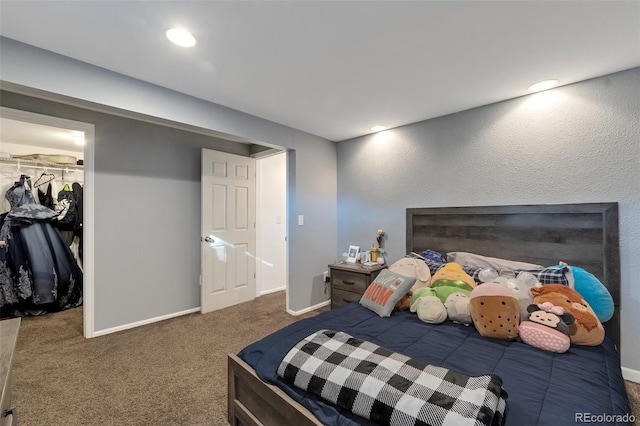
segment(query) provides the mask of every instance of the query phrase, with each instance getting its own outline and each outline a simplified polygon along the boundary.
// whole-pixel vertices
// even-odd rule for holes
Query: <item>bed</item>
[[[518,341],[508,342],[480,337],[475,328],[449,322],[437,325],[423,323],[411,312],[394,312],[390,318],[381,318],[356,302],[295,323],[248,346],[239,353],[228,355],[228,422],[234,425],[371,425],[370,421],[326,403],[316,396],[289,385],[276,375],[278,364],[286,352],[302,338],[321,329],[335,329],[401,353],[468,374],[494,373],[502,378],[508,396],[504,425],[555,425],[587,420],[610,424],[628,424],[630,409],[619,364],[618,351],[620,347],[619,320],[620,284],[618,219],[618,203],[593,203],[588,204],[538,205],[432,208],[407,208],[406,213],[406,251],[418,253],[428,249],[442,253],[463,251],[545,265],[555,265],[559,260],[587,269],[605,285],[613,297],[615,308],[613,318],[604,324],[606,332],[605,342],[597,346],[573,346],[564,355],[541,351]]]

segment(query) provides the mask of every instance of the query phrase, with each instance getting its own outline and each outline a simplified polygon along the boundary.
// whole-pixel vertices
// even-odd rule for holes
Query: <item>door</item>
[[[255,297],[255,253],[256,243],[255,220],[255,159],[206,149],[202,149],[202,180],[201,273],[201,312],[205,313],[251,300]]]

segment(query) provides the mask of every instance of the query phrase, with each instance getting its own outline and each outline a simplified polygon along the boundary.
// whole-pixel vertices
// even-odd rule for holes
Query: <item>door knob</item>
[[[211,236],[206,236],[204,239],[205,242],[210,243],[215,243],[215,239]]]

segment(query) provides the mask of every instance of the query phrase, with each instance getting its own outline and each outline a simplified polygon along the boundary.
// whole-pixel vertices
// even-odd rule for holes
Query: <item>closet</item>
[[[82,252],[84,179],[82,152],[53,153],[51,149],[35,145],[15,144],[2,140],[0,147],[0,317],[5,318],[44,314],[81,306],[83,301],[83,256]]]

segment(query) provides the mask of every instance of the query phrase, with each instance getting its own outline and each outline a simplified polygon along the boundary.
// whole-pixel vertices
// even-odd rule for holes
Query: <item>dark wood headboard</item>
[[[620,270],[618,208],[618,203],[593,203],[587,204],[537,205],[419,208],[408,208],[406,212],[406,253],[414,252],[419,253],[429,248],[443,254],[454,251],[466,251],[488,256],[534,263],[547,266],[556,265],[560,261],[583,268],[596,276],[608,289],[614,299],[615,311],[613,318],[604,324],[607,334],[612,337],[619,349],[620,345]]]

